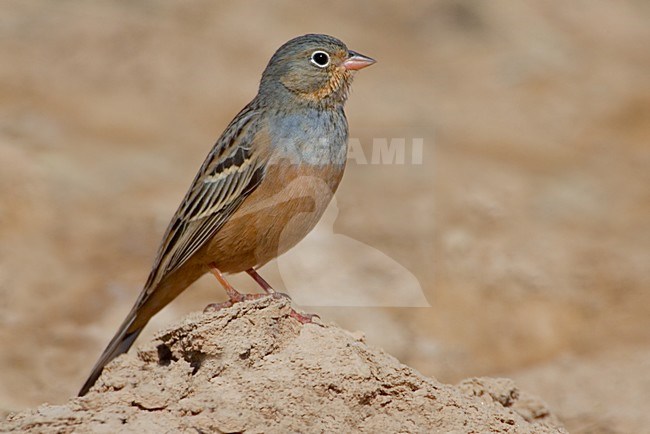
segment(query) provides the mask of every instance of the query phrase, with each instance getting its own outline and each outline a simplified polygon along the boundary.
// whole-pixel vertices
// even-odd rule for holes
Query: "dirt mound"
[[[11,415],[0,429],[4,431],[113,432],[425,432],[557,433],[565,431],[542,402],[519,391],[511,380],[483,378],[466,380],[455,386],[442,384],[415,371],[381,350],[366,346],[364,338],[331,325],[302,325],[290,317],[288,302],[263,299],[216,312],[191,315],[181,322],[157,334],[154,340],[110,363],[93,390],[86,397],[73,399],[64,405],[48,405]]]

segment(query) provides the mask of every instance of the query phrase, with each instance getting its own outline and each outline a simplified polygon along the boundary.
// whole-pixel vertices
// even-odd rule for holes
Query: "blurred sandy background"
[[[650,111],[650,3],[645,1],[507,2],[470,1],[317,3],[301,2],[43,1],[3,0],[0,5],[0,414],[48,402],[61,403],[74,394],[132,304],[145,280],[162,232],[208,150],[234,114],[254,96],[261,72],[275,49],[289,38],[309,32],[329,33],[343,39],[351,48],[378,59],[378,64],[358,74],[347,109],[352,134],[370,157],[373,138],[424,139],[422,165],[350,165],[337,196],[335,232],[383,254],[419,281],[431,308],[309,307],[328,320],[367,334],[370,342],[383,347],[406,363],[447,383],[477,375],[510,376],[524,389],[545,399],[573,432],[604,433],[650,432]],[[214,280],[205,277],[153,320],[144,336],[179,317],[224,297]],[[332,254],[362,264],[336,277],[336,292],[353,292],[396,282],[353,249]],[[263,274],[277,287],[291,290],[338,274],[324,262],[316,275],[279,273],[277,264],[267,266]],[[244,291],[258,291],[250,279],[238,277],[232,281]],[[317,243],[309,245],[315,255],[322,254]]]

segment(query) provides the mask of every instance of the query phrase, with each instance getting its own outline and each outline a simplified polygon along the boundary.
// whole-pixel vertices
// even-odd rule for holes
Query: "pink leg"
[[[225,290],[227,293],[231,301],[235,302],[238,301],[242,301],[244,296],[235,289],[225,278],[221,272],[216,266],[216,264],[212,263],[209,266],[210,271],[216,278]]]
[[[214,262],[208,265],[210,271],[216,278],[225,290],[229,298],[228,301],[221,303],[213,303],[208,305],[203,311],[216,310],[232,306],[236,303],[246,300],[254,300],[266,296],[265,294],[242,294],[235,289],[225,278]]]
[[[260,276],[254,268],[251,268],[245,271],[258,283],[258,284],[267,294],[271,294],[276,293],[276,292],[267,281]]]
[[[276,298],[283,297],[291,299],[287,294],[276,292],[267,281],[260,276],[254,268],[251,268],[246,271],[258,284],[267,294]],[[297,320],[302,324],[311,323],[313,322],[313,318],[316,317],[321,318],[316,314],[304,314],[296,312],[292,307],[291,311],[290,316]]]

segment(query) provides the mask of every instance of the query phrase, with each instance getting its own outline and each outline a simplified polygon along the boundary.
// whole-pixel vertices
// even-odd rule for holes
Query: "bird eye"
[[[323,68],[329,65],[330,60],[330,56],[326,52],[322,51],[316,51],[314,52],[313,52],[310,59],[313,64],[319,67]]]

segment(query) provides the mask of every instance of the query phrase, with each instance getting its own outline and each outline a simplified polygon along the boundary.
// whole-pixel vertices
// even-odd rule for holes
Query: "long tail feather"
[[[162,280],[154,282],[151,278],[144,287],[133,307],[93,368],[90,375],[79,392],[78,396],[84,396],[94,384],[100,376],[106,364],[118,356],[128,351],[151,318],[193,282],[199,278],[205,271],[201,266],[185,267],[181,272],[174,273],[165,276]]]
[[[135,307],[129,314],[92,369],[91,373],[79,392],[78,396],[84,396],[95,383],[100,376],[106,364],[121,354],[127,352],[143,329],[144,324],[133,330],[130,329],[134,322],[138,313]]]

